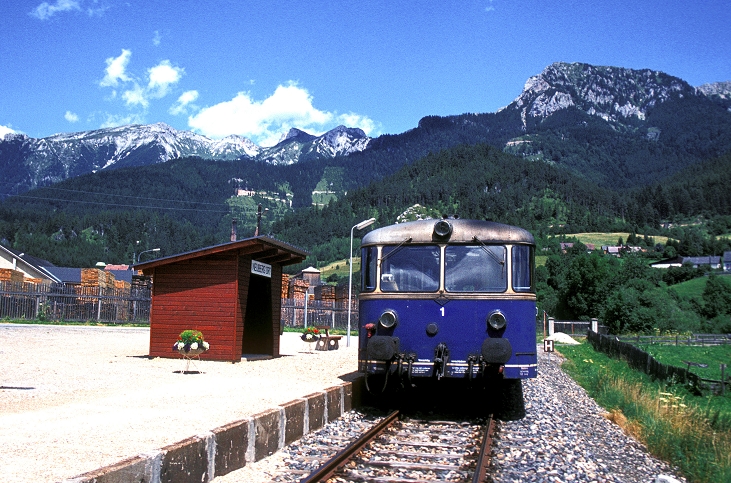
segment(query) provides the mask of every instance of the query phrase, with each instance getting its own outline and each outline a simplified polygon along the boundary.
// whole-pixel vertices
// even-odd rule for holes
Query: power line
[[[143,205],[124,204],[83,200],[74,200],[59,198],[42,197],[23,195],[12,195],[13,197],[47,201],[55,201],[71,203],[88,204],[107,206],[135,208],[160,210],[191,211],[213,213],[228,213],[230,210],[209,210],[194,208],[185,208]],[[168,201],[174,202],[197,203],[189,201],[169,200]],[[199,203],[218,206],[223,206],[222,204],[204,203]],[[158,199],[158,201],[165,201],[167,200]],[[2,194],[7,195],[7,193]]]
[[[162,198],[145,197],[130,195],[123,195],[110,193],[68,189],[48,187],[36,188],[39,190],[51,190],[75,193],[89,194],[94,195],[103,195],[106,197],[112,197],[131,198],[141,200],[147,200],[180,203],[194,203],[204,205],[222,206],[225,204],[219,203],[198,202],[185,200],[178,200]],[[48,200],[71,201],[64,198],[50,198],[34,197],[30,196],[30,197],[35,198]],[[28,195],[15,195],[8,193],[3,193],[3,195],[14,197],[29,197]]]

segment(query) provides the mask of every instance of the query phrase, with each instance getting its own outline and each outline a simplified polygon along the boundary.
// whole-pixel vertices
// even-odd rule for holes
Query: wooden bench
[[[317,342],[315,348],[317,350],[323,351],[332,350],[337,350],[339,347],[339,342],[342,336],[329,334],[330,326],[315,326],[320,332],[324,332],[324,335],[320,333],[320,337]]]

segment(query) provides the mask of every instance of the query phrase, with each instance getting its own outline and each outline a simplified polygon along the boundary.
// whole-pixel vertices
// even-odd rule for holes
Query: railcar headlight
[[[442,220],[437,221],[434,225],[433,231],[435,236],[439,238],[446,238],[450,236],[452,232],[452,225],[446,220],[442,219]]]
[[[398,316],[394,311],[389,309],[383,312],[379,318],[379,322],[383,327],[388,329],[392,328],[396,326],[398,322]]]
[[[495,330],[501,330],[505,327],[507,322],[506,318],[502,312],[498,311],[493,311],[488,315],[487,319],[487,323],[489,327]]]

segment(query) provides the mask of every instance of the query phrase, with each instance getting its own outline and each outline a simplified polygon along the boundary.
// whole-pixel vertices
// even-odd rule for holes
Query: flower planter
[[[309,333],[305,334],[301,334],[301,340],[305,342],[311,343],[319,341],[319,337],[320,336]]]
[[[178,348],[178,352],[182,355],[187,356],[193,356],[198,355],[207,351],[204,349],[190,349],[187,351],[183,348],[179,349]]]

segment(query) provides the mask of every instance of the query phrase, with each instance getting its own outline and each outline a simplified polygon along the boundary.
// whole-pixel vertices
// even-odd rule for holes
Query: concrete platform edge
[[[217,476],[221,476],[244,467],[247,462],[259,461],[308,433],[318,429],[360,405],[362,377],[352,382],[346,382],[289,402],[239,421],[230,423],[151,452],[143,453],[116,463],[63,481],[62,483],[167,483],[208,482]]]

